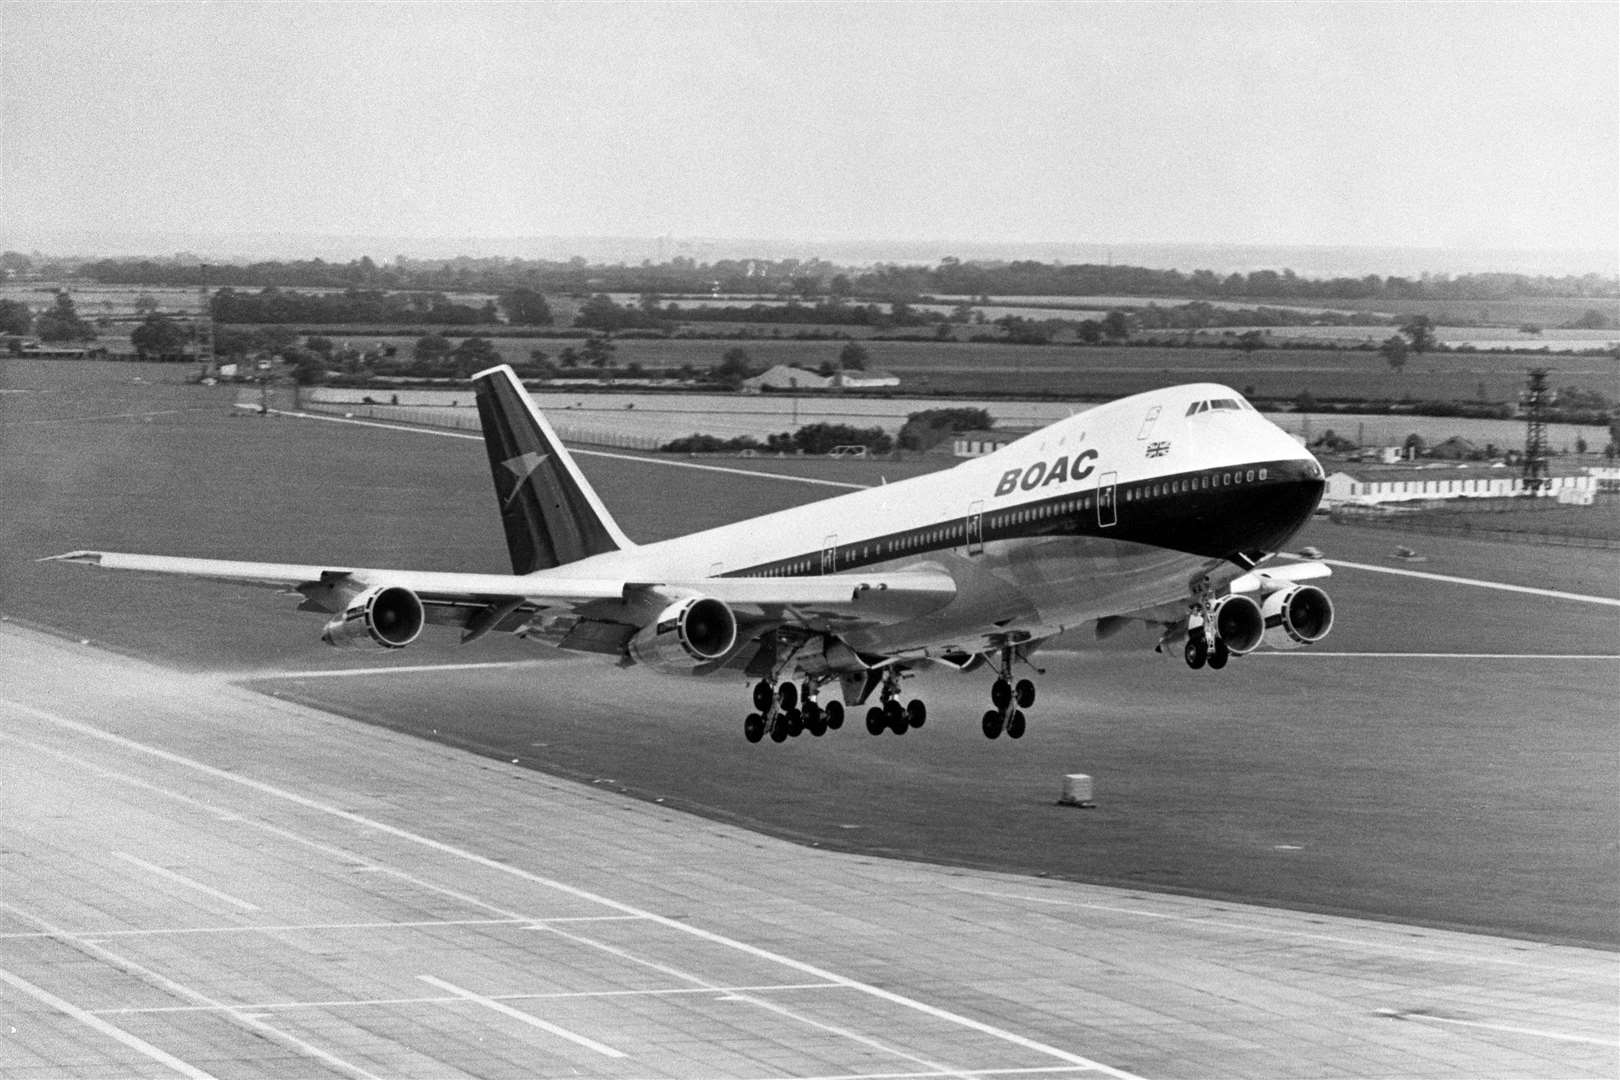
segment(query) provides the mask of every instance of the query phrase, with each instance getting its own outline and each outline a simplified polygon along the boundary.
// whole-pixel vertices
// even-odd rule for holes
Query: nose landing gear
[[[1004,732],[1012,739],[1021,738],[1026,730],[1027,721],[1023,710],[1032,707],[1036,699],[1036,686],[1030,679],[1023,678],[1014,683],[1012,679],[1012,666],[1014,659],[1021,659],[1014,647],[1006,647],[1001,650],[997,663],[998,675],[991,688],[992,708],[983,714],[981,725],[985,738],[996,739]]]

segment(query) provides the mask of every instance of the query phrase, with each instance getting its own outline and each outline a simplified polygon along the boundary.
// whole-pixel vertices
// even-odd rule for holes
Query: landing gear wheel
[[[985,711],[982,721],[982,729],[985,737],[992,740],[998,738],[1002,731],[1003,723],[1001,711],[997,709]]]
[[[1015,710],[1006,722],[1005,728],[1007,736],[1011,739],[1018,739],[1023,736],[1026,726],[1026,716],[1021,710]]]
[[[880,735],[886,726],[886,718],[883,709],[874,706],[868,709],[866,716],[866,727],[869,734],[875,736]]]
[[[774,719],[771,725],[769,734],[773,742],[780,743],[785,742],[789,735],[787,716],[779,713]]]
[[[1184,651],[1184,657],[1188,666],[1195,670],[1204,667],[1208,658],[1208,644],[1201,631],[1193,631],[1189,636]]]
[[[927,712],[925,703],[919,699],[913,699],[907,705],[905,710],[909,727],[913,729],[921,728],[926,723]]]
[[[765,735],[765,720],[757,713],[751,713],[745,718],[744,731],[747,741],[751,743],[759,743]]]
[[[1029,708],[1033,706],[1036,696],[1036,687],[1030,679],[1020,679],[1014,689],[1014,700],[1019,708]]]
[[[906,712],[897,701],[891,699],[883,705],[884,714],[889,730],[898,735],[904,735],[909,728],[909,723]]]
[[[782,715],[786,718],[788,734],[792,737],[797,737],[803,732],[805,724],[801,712],[795,708],[785,709]]]
[[[1218,670],[1225,667],[1231,655],[1229,647],[1224,638],[1218,637],[1208,659],[1208,666],[1212,669]]]
[[[804,725],[806,730],[813,736],[818,738],[824,736],[827,730],[827,725],[819,709],[812,714],[807,708],[805,715]]]
[[[827,730],[837,730],[842,727],[845,716],[845,710],[843,704],[837,701],[832,701],[825,707],[824,714]]]
[[[762,680],[753,686],[752,699],[755,709],[763,714],[769,712],[774,696],[773,689],[767,681]]]
[[[1013,695],[1012,687],[1006,678],[999,678],[992,684],[991,701],[997,710],[1004,709],[1011,702]]]
[[[776,693],[780,704],[784,710],[791,711],[799,704],[798,688],[791,682],[783,682]]]

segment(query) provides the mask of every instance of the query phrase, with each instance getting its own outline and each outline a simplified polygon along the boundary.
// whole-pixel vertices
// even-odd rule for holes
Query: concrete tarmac
[[[1615,1015],[1620,959],[1614,953],[819,851],[253,693],[216,674],[180,673],[8,625],[0,627],[0,1077],[793,1077],[1075,1076],[1212,1077],[1612,1077],[1620,1067]]]

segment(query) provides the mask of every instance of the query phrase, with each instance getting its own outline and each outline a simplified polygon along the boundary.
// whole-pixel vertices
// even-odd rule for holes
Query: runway
[[[1618,961],[1614,954],[815,850],[346,720],[246,690],[214,675],[183,674],[6,625],[0,643],[9,681],[0,696],[0,782],[7,808],[0,826],[0,990],[8,1036],[0,1042],[0,1076],[692,1077],[1229,1076],[1579,1077],[1612,1075],[1620,1058],[1613,1013]]]

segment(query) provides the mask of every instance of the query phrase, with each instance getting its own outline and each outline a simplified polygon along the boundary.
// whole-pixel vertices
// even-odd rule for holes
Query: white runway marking
[[[258,906],[218,890],[161,866],[146,861],[124,852],[113,852],[116,857],[163,878],[208,895],[246,911],[260,911]]]
[[[57,1011],[81,1023],[192,1080],[215,1080],[212,1074],[205,1072],[85,1010],[78,1007],[7,971],[0,969],[0,980]]]
[[[1372,572],[1475,587],[1589,603],[1607,606],[1620,607],[1620,599],[1593,596],[1542,588],[1522,586],[1470,578],[1331,559],[1323,559],[1328,565]]]
[[[1525,1035],[1553,1040],[1610,1047],[1620,1047],[1620,1040],[1603,1039],[1512,1025],[1496,1024],[1445,1017],[1424,1013],[1415,1013],[1389,1009],[1382,1009],[1377,1014],[1396,1019],[1424,1023],[1443,1024]]]
[[[80,422],[115,419],[125,419],[148,418],[161,415],[169,415],[206,410],[195,408],[190,409],[175,409],[83,416],[51,417],[11,420],[7,422],[22,424],[39,424]]]
[[[681,919],[663,916],[456,846],[269,783],[244,776],[20,702],[0,699],[0,704],[57,727],[164,761],[461,861],[618,912],[646,920],[661,927],[789,969],[815,980],[827,982],[1074,1066],[1121,1080],[1140,1080],[1133,1074],[1013,1032],[819,967],[691,924]],[[0,740],[14,742],[96,772],[191,804],[204,805],[200,800],[101,767],[67,753],[27,742],[2,732]],[[309,844],[317,843],[285,830],[264,826]],[[593,942],[588,944],[617,954],[622,951]],[[468,897],[469,901],[493,911],[493,905]],[[262,1023],[233,1010],[244,1022]],[[196,1001],[202,996],[188,991],[185,995]],[[626,956],[646,966],[663,967]]]
[[[518,1009],[429,975],[419,975],[417,979],[437,988],[521,1022],[580,1045],[610,1058],[624,1058],[626,1054],[614,1048],[540,1019]]]
[[[295,671],[253,671],[230,674],[225,677],[232,680],[341,678],[387,674],[404,674],[447,671],[488,669],[544,665],[552,662],[544,660],[507,661],[381,666],[363,668]]]
[[[1552,654],[1530,653],[1449,653],[1445,652],[1333,651],[1329,649],[1304,649],[1298,650],[1257,652],[1249,655],[1259,657],[1327,657],[1369,659],[1448,659],[1471,660],[1508,660],[1611,661],[1620,660],[1620,654]]]

